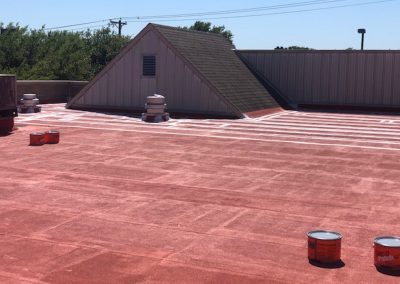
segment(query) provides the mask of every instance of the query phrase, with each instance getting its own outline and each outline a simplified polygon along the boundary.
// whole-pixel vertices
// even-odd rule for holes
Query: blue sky
[[[368,5],[333,9],[253,17],[207,20],[216,25],[224,25],[233,32],[235,45],[239,49],[271,49],[277,46],[288,46],[293,45],[306,46],[318,49],[342,49],[350,47],[359,48],[360,44],[360,35],[356,33],[358,28],[366,28],[365,49],[400,49],[400,0],[396,0]],[[44,25],[52,27],[87,22],[118,17],[134,17],[141,16],[208,12],[213,11],[251,8],[302,2],[308,0],[273,0],[269,1],[253,0],[246,1],[232,0],[228,1],[224,0],[180,1],[175,0],[163,1],[159,0],[145,1],[109,1],[103,0],[71,1],[38,0],[34,1],[22,0],[0,0],[0,19],[3,23],[18,22],[22,25],[27,25],[32,28],[38,28]],[[253,14],[279,12],[371,2],[378,0],[335,0],[330,3],[290,8],[251,12]],[[134,36],[145,26],[146,22],[130,22],[123,29],[123,34]],[[155,20],[151,22],[175,26],[190,25],[195,21],[194,20],[180,21],[173,20],[165,22]],[[88,26],[100,25],[106,22],[102,22]]]

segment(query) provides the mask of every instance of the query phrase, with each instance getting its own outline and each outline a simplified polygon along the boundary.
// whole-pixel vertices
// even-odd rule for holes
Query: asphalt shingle
[[[224,97],[242,113],[250,112],[265,109],[279,107],[278,104],[234,52],[234,48],[230,42],[221,35],[213,33],[194,31],[178,28],[153,24],[154,28],[161,33],[164,37],[201,75]]]

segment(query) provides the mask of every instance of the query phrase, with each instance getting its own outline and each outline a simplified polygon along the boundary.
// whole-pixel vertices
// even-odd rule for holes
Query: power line
[[[238,15],[233,15],[229,16],[229,14],[233,14],[248,13],[256,11],[261,11],[283,9],[288,9],[296,7],[315,5],[320,5],[341,2],[350,0],[314,0],[312,1],[295,2],[286,4],[250,8],[230,10],[225,10],[197,13],[192,13],[169,15],[140,16],[132,17],[126,17],[106,19],[82,23],[68,25],[49,28],[45,28],[44,30],[50,30],[67,28],[81,26],[85,26],[75,30],[80,30],[90,28],[86,26],[92,24],[104,22],[110,22],[117,25],[120,33],[123,25],[127,24],[128,22],[135,23],[145,23],[153,19],[159,22],[189,21],[202,20],[231,19],[253,17],[287,14],[323,10],[335,9],[349,7],[370,5],[374,4],[397,1],[399,0],[382,0],[359,3],[354,3],[341,5],[303,9],[285,11],[265,13]],[[129,20],[122,23],[122,19],[138,19],[136,20]],[[217,17],[208,17],[208,16],[216,15]],[[105,24],[101,25],[93,27],[105,26]],[[226,16],[217,16],[218,15],[228,15]],[[120,21],[112,21],[118,19]]]
[[[69,31],[78,31],[90,29],[101,28],[108,26],[108,24],[104,24],[100,25],[88,26],[72,29],[69,29]]]
[[[196,16],[205,16],[212,15],[227,14],[244,13],[257,11],[268,10],[281,9],[297,7],[301,6],[318,5],[337,2],[350,1],[348,0],[316,0],[312,1],[307,1],[290,3],[286,4],[267,6],[249,8],[243,9],[227,10],[223,10],[208,12],[195,13],[179,14],[164,15],[148,16],[137,16],[121,17],[127,19],[138,19],[142,20],[146,19],[169,18],[187,17]]]
[[[256,17],[272,15],[276,15],[296,13],[307,12],[311,11],[326,10],[341,8],[358,6],[362,6],[388,2],[399,1],[397,0],[381,0],[379,1],[373,1],[361,3],[358,3],[343,5],[324,7],[315,8],[307,9],[295,10],[279,12],[266,13],[256,14],[243,15],[229,16],[216,17],[196,18],[174,19],[163,19],[157,21],[159,22],[163,22],[188,21],[205,20],[228,19],[244,18],[251,17]],[[146,22],[148,21],[132,20],[126,22],[132,22],[141,23]]]
[[[45,30],[52,30],[65,28],[74,27],[78,26],[89,25],[102,22],[109,22],[107,21],[115,19],[117,18],[113,18],[111,19],[106,19],[94,21],[82,23],[67,25],[55,27],[47,28],[42,29]]]
[[[170,18],[182,17],[203,16],[223,14],[227,14],[242,13],[256,11],[274,9],[280,9],[296,7],[300,6],[317,5],[329,3],[333,2],[350,1],[348,0],[314,0],[312,1],[295,2],[291,3],[278,5],[258,7],[230,10],[224,10],[207,12],[195,13],[176,14],[170,15],[163,15],[143,16],[125,17],[105,19],[74,24],[60,26],[47,28],[43,30],[51,30],[83,26],[104,22],[120,19],[139,19],[143,20],[147,19]]]

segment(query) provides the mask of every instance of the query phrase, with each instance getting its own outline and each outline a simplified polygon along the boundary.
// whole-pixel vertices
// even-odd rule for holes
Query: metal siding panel
[[[374,97],[374,83],[375,63],[375,55],[373,54],[367,54],[366,57],[365,81],[365,92],[366,96],[365,101],[367,105],[373,105]]]
[[[358,53],[354,55],[357,57],[356,74],[355,83],[356,81],[355,100],[355,104],[359,105],[363,105],[367,103],[367,98],[365,88],[365,79],[366,59],[366,55],[363,53]]]
[[[313,66],[313,55],[311,54],[305,54],[304,75],[304,87],[305,91],[302,99],[299,103],[311,103],[313,102],[312,95],[312,90],[313,84],[312,86]]]
[[[207,95],[209,95],[206,91],[205,86],[206,85],[201,82],[199,92],[199,104],[201,109],[205,109],[209,111],[210,111],[210,97]]]
[[[270,59],[270,54],[266,53],[261,56],[261,57],[264,62],[264,67],[262,73],[265,77],[265,78],[269,79],[270,78],[271,68],[272,70],[272,65]]]
[[[295,102],[309,104],[355,105],[364,106],[377,106],[381,105],[392,106],[400,106],[400,53],[388,51],[312,51],[308,52],[288,51],[259,51],[243,53],[246,58],[250,58],[250,64],[284,94]]]
[[[131,57],[131,51],[129,51],[125,57],[123,59],[123,73],[121,77],[122,77],[122,91],[123,97],[122,104],[125,106],[131,106],[130,102],[130,98],[131,90],[130,92],[131,86],[131,79],[130,81],[131,75],[129,65],[130,64],[132,64]]]
[[[274,85],[278,87],[278,89],[281,89],[283,87],[278,83],[280,82],[279,78],[281,62],[281,54],[277,54],[277,55],[272,57],[271,60],[271,65],[273,68],[271,71],[271,75],[270,79]]]
[[[288,93],[288,54],[284,53],[283,53],[281,57],[281,61],[279,73],[279,84],[281,92],[285,95]]]
[[[140,46],[136,46],[133,52],[132,56],[135,63],[136,64],[132,64],[133,70],[132,69],[133,77],[133,82],[132,105],[136,107],[143,107],[140,102],[141,102],[141,96],[140,98],[141,92],[141,74],[142,66],[141,55],[141,51]]]
[[[183,98],[183,88],[184,68],[184,64],[180,59],[175,56],[175,68],[174,72],[175,76],[175,84],[174,82],[176,100],[177,102],[181,102]]]
[[[175,83],[174,79],[175,75],[175,55],[169,48],[166,55],[168,57],[166,58],[167,72],[166,77],[167,81],[167,85],[168,95],[172,105],[179,105],[179,101],[177,100],[176,95],[174,88]]]
[[[397,106],[400,106],[400,54],[395,54],[394,64],[393,77],[393,104]]]
[[[394,67],[393,66],[393,55],[389,53],[383,53],[384,61],[383,83],[383,89],[382,104],[384,105],[388,105],[390,106],[392,102],[392,76]]]
[[[320,103],[319,101],[320,97],[319,96],[320,92],[321,78],[321,54],[319,53],[315,53],[314,55],[313,53],[312,72],[312,82],[311,86],[312,86],[311,92],[312,96],[312,103],[315,104]]]
[[[330,73],[331,67],[330,69],[331,63],[331,58],[330,54],[324,54],[326,53],[322,54],[321,55],[321,66],[320,79],[320,83],[319,96],[318,94],[319,99],[318,99],[320,103],[325,104],[323,105],[329,104],[329,99],[330,79],[331,75]]]
[[[374,105],[378,104],[378,105],[382,103],[383,79],[384,64],[383,55],[378,53],[376,54],[375,55],[375,63],[374,84],[374,99],[373,101]]]
[[[331,55],[330,72],[330,76],[329,91],[328,89],[329,95],[329,103],[331,104],[335,104],[336,98],[338,97],[340,80],[339,73],[339,66],[340,58],[338,54],[336,53],[332,53]]]
[[[116,72],[115,65],[114,67],[110,69],[110,71],[108,75],[107,91],[108,103],[106,104],[113,106],[115,106],[115,99],[117,87],[116,80]]]
[[[158,78],[157,87],[157,92],[162,95],[166,96],[170,94],[167,93],[168,88],[167,87],[167,81],[168,83],[167,77],[168,73],[167,56],[167,51],[168,53],[167,47],[160,41],[159,40],[159,45],[160,45],[158,54],[157,63],[157,74]]]
[[[335,104],[342,105],[346,104],[347,96],[347,88],[346,84],[347,68],[347,55],[345,54],[339,54],[339,80],[338,91]]]
[[[122,83],[123,69],[123,61],[121,60],[115,67],[115,74],[114,72],[115,77],[114,78],[115,82],[114,97],[113,95],[114,102],[116,106],[123,106],[123,93],[122,89],[123,87]]]
[[[184,93],[184,98],[182,101],[182,108],[185,109],[189,107],[190,102],[191,98],[192,86],[193,76],[194,76],[191,71],[187,65],[185,65],[185,73],[184,88],[185,92]]]
[[[101,89],[100,96],[99,105],[103,106],[106,105],[107,105],[107,86],[108,74],[105,74],[100,82],[100,91]]]
[[[200,95],[201,95],[200,90],[201,81],[200,80],[197,76],[192,76],[193,83],[192,85],[193,89],[191,93],[191,99],[189,103],[189,108],[192,110],[196,110],[196,104],[201,100]]]
[[[295,103],[298,102],[304,101],[305,95],[306,94],[304,81],[305,83],[305,54],[302,53],[297,56],[297,70],[296,68],[297,74],[298,72],[296,87],[297,85],[297,90],[296,94],[290,95],[292,94],[288,94],[288,97],[293,99]]]
[[[262,53],[257,53],[256,55],[258,56],[256,57],[257,63],[257,71],[261,74],[265,73],[264,72],[265,66],[265,62],[264,57]]]
[[[356,96],[357,98],[356,92],[358,88],[356,88],[356,79],[357,73],[356,75],[357,70],[356,65],[357,67],[357,54],[348,54],[347,83],[347,98],[346,103],[350,105],[352,105],[356,104]]]
[[[288,75],[287,82],[286,82],[288,86],[287,89],[287,93],[290,94],[294,94],[296,93],[297,73],[298,73],[296,69],[297,65],[296,64],[296,58],[295,54],[289,54],[288,57]]]

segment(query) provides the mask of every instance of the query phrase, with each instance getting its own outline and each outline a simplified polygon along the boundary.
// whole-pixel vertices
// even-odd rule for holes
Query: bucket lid
[[[307,236],[317,239],[322,240],[337,240],[342,238],[342,235],[339,233],[331,231],[321,230],[316,230],[308,232]]]
[[[374,243],[377,244],[388,247],[400,247],[400,237],[392,236],[382,236],[375,238]]]
[[[46,133],[40,132],[33,132],[29,135],[43,135]]]

